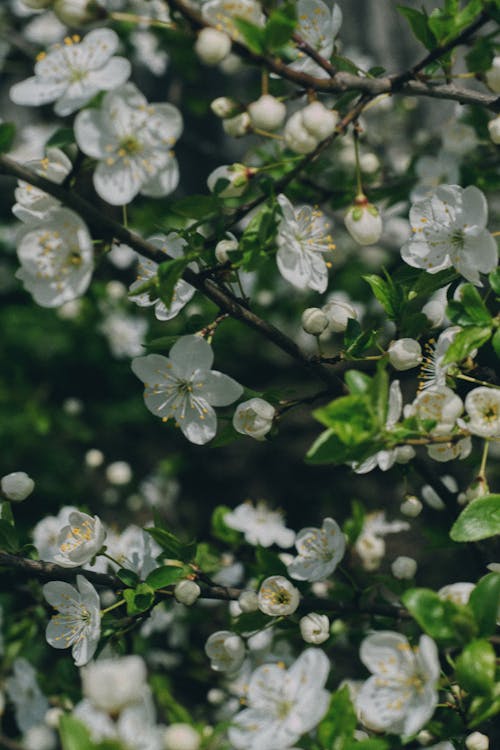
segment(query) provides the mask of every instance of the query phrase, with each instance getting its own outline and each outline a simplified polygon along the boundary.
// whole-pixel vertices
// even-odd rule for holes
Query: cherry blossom
[[[268,547],[275,544],[283,548],[288,548],[294,543],[295,535],[294,531],[285,527],[284,516],[280,510],[270,510],[264,502],[260,501],[255,505],[248,501],[239,505],[235,509],[224,516],[224,522],[229,528],[243,532],[246,543]]]
[[[318,581],[324,580],[331,575],[344,555],[345,549],[345,538],[338,524],[332,518],[325,518],[321,528],[307,527],[300,530],[296,535],[295,545],[299,554],[288,566],[288,572],[291,577],[297,580]]]

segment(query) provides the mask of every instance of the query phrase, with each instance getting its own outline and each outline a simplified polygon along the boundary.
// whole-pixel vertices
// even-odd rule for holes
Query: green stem
[[[357,131],[355,128],[354,133],[354,138],[355,160],[356,177],[357,191],[357,197],[363,195],[362,179],[360,162],[359,149],[359,136]]]
[[[484,443],[483,450],[479,472],[479,477],[485,480],[485,473],[489,447],[489,440],[485,440]]]
[[[101,616],[103,616],[113,610],[125,604],[125,599],[120,599],[112,605],[102,610],[101,611]]]

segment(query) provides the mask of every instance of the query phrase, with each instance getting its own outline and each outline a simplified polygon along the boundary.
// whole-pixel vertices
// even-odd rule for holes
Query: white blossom
[[[431,420],[437,422],[431,431],[431,435],[439,435],[446,434],[452,431],[455,426],[457,420],[463,410],[463,403],[459,396],[446,386],[434,386],[426,389],[420,392],[412,403],[406,406],[404,412],[406,417],[414,416],[419,420]]]
[[[466,423],[467,428],[475,435],[485,438],[500,438],[500,391],[492,388],[482,386],[474,389],[467,394],[465,401],[465,408],[470,420]]]
[[[47,218],[49,211],[60,206],[59,201],[40,189],[36,188],[28,183],[20,180],[15,191],[16,202],[12,209],[13,214],[20,220],[26,223],[33,223]],[[62,150],[55,148],[48,148],[45,157],[31,161],[23,166],[38,175],[58,184],[62,183],[72,169],[72,163]]]
[[[36,677],[36,672],[32,665],[23,657],[17,657],[13,663],[13,673],[5,682],[6,694],[10,701],[14,704],[15,718],[20,731],[24,733],[43,722],[45,714],[49,708],[49,702],[40,689]]]
[[[412,648],[405,636],[391,631],[380,631],[368,636],[361,644],[360,653],[361,660],[373,675],[364,683],[357,697],[357,709],[362,722],[372,729],[410,736],[423,727],[432,716],[438,702],[437,686],[440,670],[437,648],[433,640],[425,635],[420,638],[419,646]]]
[[[278,198],[282,214],[278,227],[277,240],[278,250],[276,258],[279,271],[286,280],[299,289],[309,288],[322,293],[326,290],[328,282],[328,268],[322,254],[335,248],[328,232],[329,226],[321,212],[308,206],[295,208],[284,194],[280,194]]]
[[[69,516],[69,523],[60,530],[57,542],[58,550],[54,556],[54,561],[58,564],[68,568],[84,565],[92,560],[102,549],[106,536],[106,532],[98,516],[91,517],[90,515],[74,510]]]
[[[253,170],[237,163],[230,165],[221,165],[211,172],[207,180],[207,185],[211,193],[215,191],[219,180],[223,180],[229,183],[216,193],[222,198],[229,198],[238,197],[244,193],[248,186],[249,179],[253,174]]]
[[[173,723],[166,728],[163,737],[164,746],[165,750],[196,750],[200,747],[201,741],[200,735],[193,726],[185,723]]]
[[[13,102],[20,105],[37,106],[55,101],[54,112],[60,116],[69,115],[82,107],[100,91],[107,91],[123,84],[128,79],[131,69],[129,61],[122,57],[114,56],[119,44],[119,37],[113,30],[105,28],[99,28],[88,33],[81,42],[78,37],[66,37],[63,44],[54,46],[46,53],[41,53],[35,65],[34,76],[14,85],[10,90],[10,97]]]
[[[490,745],[489,742],[489,738],[484,734],[476,731],[467,736],[465,740],[465,746],[467,750],[489,750]]]
[[[297,14],[298,22],[296,30],[297,34],[324,58],[329,61],[334,48],[334,41],[340,29],[342,22],[342,13],[338,4],[334,3],[331,9],[321,0],[298,0],[297,7]],[[328,78],[329,74],[308,55],[302,52],[298,52],[297,59],[288,66],[295,70],[320,78]]]
[[[364,569],[369,571],[377,569],[385,554],[385,545],[384,536],[390,533],[397,533],[408,530],[410,527],[409,523],[405,521],[397,521],[387,522],[385,516],[385,512],[381,511],[377,511],[366,516],[364,520],[362,530],[355,543],[355,550],[361,559],[362,564]]]
[[[463,330],[458,326],[452,326],[445,329],[439,336],[437,341],[431,340],[428,345],[424,348],[425,352],[419,378],[420,382],[420,388],[423,390],[436,386],[445,386],[447,374],[453,363],[443,364],[445,356],[457,333]]]
[[[33,479],[25,472],[13,472],[2,477],[0,481],[0,487],[2,492],[7,499],[13,502],[20,502],[25,500],[32,492],[35,486]]]
[[[148,409],[154,414],[166,420],[173,418],[189,441],[199,445],[205,444],[216,435],[217,421],[213,406],[227,406],[238,398],[244,390],[236,381],[220,372],[210,370],[213,360],[213,353],[209,344],[199,336],[189,335],[179,339],[171,349],[169,358],[154,354],[132,360],[132,370],[145,384],[144,400]]]
[[[234,41],[244,42],[243,37],[235,25],[234,20],[236,18],[242,19],[254,25],[262,26],[264,22],[264,18],[260,3],[255,0],[208,0],[208,2],[204,2],[202,6],[202,13],[203,19],[219,30],[223,31],[231,37]]]
[[[250,115],[246,112],[242,112],[232,117],[226,118],[222,121],[222,126],[225,133],[230,136],[236,138],[242,137],[248,133],[251,127]]]
[[[106,541],[109,554],[119,563],[120,567],[124,567],[132,570],[138,574],[142,579],[146,578],[148,574],[158,566],[155,558],[160,554],[161,548],[148,533],[138,526],[131,524],[120,534],[108,533]]]
[[[171,149],[182,132],[183,124],[181,115],[176,107],[168,103],[150,104],[134,84],[128,83],[107,93],[103,98],[100,109],[87,109],[80,112],[75,119],[74,127],[77,143],[83,152],[99,162],[92,176],[95,190],[104,200],[113,205],[123,205],[129,203],[138,193],[155,198],[169,194],[176,188],[179,178],[177,161]]]
[[[247,613],[256,611],[258,608],[258,597],[256,592],[251,590],[245,590],[241,592],[238,598],[238,603],[241,611]]]
[[[286,105],[275,97],[268,94],[263,94],[255,101],[248,105],[248,113],[253,127],[266,131],[275,131],[281,127],[286,117]]]
[[[331,518],[325,518],[321,528],[309,527],[301,529],[297,534],[295,544],[298,554],[288,566],[288,572],[291,577],[297,580],[306,580],[312,582],[324,580],[331,575],[344,555],[345,551],[345,537],[337,523]]]
[[[235,430],[240,433],[252,437],[257,440],[263,440],[271,429],[276,412],[274,407],[268,402],[260,398],[253,398],[249,400],[241,403],[237,407],[233,419],[233,425]]]
[[[354,320],[358,320],[358,313],[354,306],[349,302],[343,299],[339,299],[338,297],[333,297],[323,306],[322,310],[327,317],[330,330],[336,333],[343,332],[346,330],[348,323],[350,319]]]
[[[43,586],[43,594],[48,603],[59,612],[51,618],[46,630],[46,640],[53,648],[63,649],[71,647],[76,666],[83,666],[88,663],[94,654],[100,638],[100,604],[97,592],[91,583],[80,574],[76,577],[77,589],[64,581],[51,581]]]
[[[422,360],[422,350],[419,342],[412,338],[402,338],[391,342],[388,348],[389,361],[396,370],[403,371],[418,366]]]
[[[309,104],[300,111],[302,125],[318,142],[327,138],[334,133],[339,120],[339,116],[337,110],[331,110],[319,101],[314,101]]]
[[[205,651],[211,662],[211,667],[214,671],[235,672],[241,667],[245,658],[245,644],[241,637],[230,631],[218,631],[210,635],[205,645]]]
[[[391,571],[394,577],[401,580],[410,579],[414,577],[417,570],[417,562],[413,558],[401,555],[396,558],[391,565]]]
[[[118,359],[135,357],[143,353],[143,349],[144,339],[148,328],[148,324],[147,320],[117,311],[111,313],[106,316],[98,327],[99,331],[106,337],[112,354]]]
[[[415,166],[415,170],[418,180],[410,193],[410,199],[414,202],[421,200],[427,197],[441,184],[456,184],[459,179],[460,173],[456,154],[449,153],[447,150],[441,149],[437,155],[420,157],[416,162]]]
[[[275,575],[267,578],[263,581],[258,592],[258,604],[260,611],[271,616],[286,616],[292,614],[297,609],[300,599],[300,594],[297,588],[293,586],[287,578],[279,575]]]
[[[487,126],[490,137],[493,143],[497,145],[500,144],[500,116],[497,116],[489,121]]]
[[[255,505],[248,501],[239,505],[235,509],[224,516],[224,523],[230,528],[242,532],[247,543],[264,547],[268,547],[275,544],[283,548],[288,548],[294,543],[295,535],[294,531],[285,527],[284,514],[278,510],[270,510],[264,502],[260,501]]]
[[[64,506],[60,510],[57,516],[46,516],[36,524],[33,530],[33,542],[38,554],[39,559],[45,561],[54,562],[54,557],[58,550],[58,539],[62,527],[68,525],[70,515],[74,512],[78,512],[77,508],[73,506]]]
[[[487,203],[484,195],[478,188],[471,186],[464,189],[456,185],[444,185],[437,188],[431,196],[413,205],[410,211],[410,219],[413,235],[404,245],[401,250],[402,259],[411,266],[423,269],[430,273],[436,273],[444,269],[452,267],[474,285],[481,285],[479,273],[488,273],[496,267],[498,260],[498,254],[496,242],[486,228],[488,213]]]
[[[22,746],[23,750],[54,750],[58,745],[56,733],[44,723],[33,726],[23,735],[22,742]]]
[[[54,0],[53,7],[55,13],[62,23],[68,26],[80,27],[85,24],[95,21],[105,16],[105,9],[102,3],[97,0]],[[104,4],[107,1],[103,0]]]
[[[143,691],[146,687],[146,666],[142,657],[134,655],[117,658],[107,658],[91,662],[81,669],[81,674],[83,695],[91,702],[94,707],[110,714],[117,714],[127,706],[141,700]]]
[[[330,695],[324,688],[330,666],[328,658],[320,649],[308,648],[288,670],[277,664],[270,664],[258,667],[253,673],[250,679],[246,696],[246,702],[248,707],[234,717],[229,732],[229,740],[236,750],[283,750],[292,746],[304,734],[312,729],[320,722],[327,710]]]
[[[141,257],[139,263],[137,280],[129,287],[130,299],[140,307],[154,306],[155,317],[159,320],[165,321],[174,318],[192,298],[196,291],[194,287],[182,279],[177,282],[174,288],[172,300],[168,308],[160,299],[153,288],[140,294],[134,294],[143,284],[156,276],[159,264],[149,259]],[[185,240],[176,232],[172,232],[167,235],[160,234],[149,237],[147,241],[165,254],[165,260],[182,258],[187,244]],[[196,271],[198,266],[192,263],[188,266]]]
[[[106,478],[111,484],[120,486],[128,484],[131,480],[133,475],[130,465],[124,461],[116,461],[106,466]]]
[[[468,582],[458,582],[446,585],[437,591],[439,598],[450,601],[456,604],[463,605],[467,604],[471,594],[475,587],[475,584]]]
[[[16,277],[22,281],[25,289],[32,294],[36,303],[43,307],[56,307],[83,294],[90,284],[93,268],[93,247],[91,237],[85,224],[75,212],[65,208],[58,208],[50,212],[46,219],[24,226],[18,237],[17,253],[22,267],[16,272]]]
[[[330,632],[330,623],[328,618],[325,614],[311,613],[300,619],[299,624],[302,637],[305,642],[318,645],[324,642],[329,638]]]

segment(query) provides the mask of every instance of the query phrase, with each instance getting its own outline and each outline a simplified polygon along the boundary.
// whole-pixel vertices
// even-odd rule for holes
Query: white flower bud
[[[207,179],[207,186],[212,193],[215,190],[218,180],[226,180],[230,183],[224,187],[218,194],[222,198],[238,197],[244,193],[247,188],[249,179],[254,175],[254,170],[246,167],[242,164],[235,164],[231,165],[224,165],[217,168],[211,173]]]
[[[379,170],[380,166],[380,162],[376,154],[370,152],[360,155],[360,166],[363,173],[368,174],[373,174]]]
[[[347,302],[336,300],[332,300],[323,306],[322,311],[327,317],[330,329],[335,332],[344,332],[347,327],[349,319],[357,319],[357,313],[354,307]]]
[[[395,559],[391,565],[391,570],[394,577],[398,579],[410,579],[414,577],[417,569],[417,562],[412,558],[405,556],[400,556]]]
[[[249,130],[251,125],[250,118],[247,112],[244,112],[233,117],[225,119],[222,122],[223,128],[227,135],[235,138],[244,136]]]
[[[302,327],[306,333],[318,336],[328,327],[329,322],[327,317],[321,309],[313,307],[314,308],[307,308],[302,315]]]
[[[238,603],[240,607],[242,612],[247,613],[253,612],[258,610],[258,597],[255,591],[245,590],[240,595],[238,598]]]
[[[44,719],[45,724],[49,727],[53,729],[58,729],[59,725],[60,718],[64,715],[64,710],[59,707],[51,707],[46,713]]]
[[[188,579],[184,579],[177,583],[174,590],[175,599],[179,602],[187,606],[191,606],[198,599],[201,594],[200,586],[194,581]]]
[[[492,142],[496,144],[500,144],[500,115],[493,119],[488,122],[488,129]]]
[[[378,209],[363,196],[355,204],[351,206],[344,218],[346,228],[353,239],[360,245],[370,245],[375,243],[380,239],[383,229],[382,220]]]
[[[259,609],[265,614],[273,616],[284,616],[292,614],[297,609],[300,599],[300,595],[299,591],[289,580],[282,576],[276,575],[265,579],[261,585],[258,595]]]
[[[33,480],[24,472],[13,472],[13,473],[3,476],[0,482],[1,490],[7,499],[14,502],[20,502],[26,499],[33,491],[35,484]]]
[[[117,461],[108,465],[106,469],[106,478],[111,484],[118,485],[124,485],[129,483],[132,478],[132,471],[130,465],[124,461]]]
[[[224,32],[207,26],[200,31],[194,46],[195,51],[201,61],[208,66],[214,66],[219,64],[230,53],[232,44],[230,37]]]
[[[245,645],[241,637],[229,631],[217,631],[208,638],[205,647],[205,651],[211,662],[211,668],[215,671],[233,672],[239,669],[245,657]]]
[[[85,453],[85,461],[86,465],[90,468],[96,468],[103,464],[104,458],[104,454],[100,450],[96,449],[91,449]]]
[[[47,726],[43,724],[38,724],[31,727],[23,734],[22,747],[26,750],[55,750],[57,744],[57,738],[55,732]]]
[[[207,696],[207,700],[210,704],[215,705],[220,705],[224,702],[226,695],[222,689],[218,688],[213,688],[208,691]]]
[[[415,451],[412,446],[408,445],[403,445],[395,447],[395,459],[396,463],[403,464],[407,463],[415,457]]]
[[[372,571],[378,568],[385,554],[385,542],[383,538],[370,533],[362,533],[355,542],[355,550],[361,560],[363,569],[367,571]]]
[[[83,404],[81,400],[77,398],[70,397],[70,398],[65,399],[62,405],[63,411],[67,414],[71,416],[76,416],[82,412],[83,408]]]
[[[115,280],[106,283],[106,293],[109,298],[114,301],[118,301],[124,298],[127,294],[127,288],[122,282]]]
[[[263,130],[271,132],[280,128],[285,120],[286,114],[286,105],[273,96],[265,94],[255,101],[248,105],[248,113],[253,127]]]
[[[276,413],[274,407],[266,401],[260,398],[253,398],[238,405],[233,416],[233,425],[235,430],[241,434],[247,435],[257,440],[263,440],[266,434],[271,430],[274,418]]]
[[[339,116],[337,111],[328,109],[320,101],[315,101],[308,105],[300,112],[303,125],[306,129],[317,141],[321,141],[333,134],[339,120]]]
[[[235,114],[238,108],[238,103],[234,100],[230,98],[226,97],[218,97],[212,101],[210,107],[215,116],[223,119]]]
[[[417,740],[420,745],[425,746],[429,745],[434,739],[434,735],[427,730],[421,730],[416,737]]]
[[[479,732],[474,732],[466,738],[465,743],[467,750],[489,750],[489,740],[487,736]],[[499,91],[500,93],[500,86]]]
[[[201,743],[201,738],[198,732],[191,725],[184,723],[174,723],[165,729],[163,737],[163,742],[165,750],[198,750]]]
[[[102,5],[96,0],[55,0],[53,7],[53,11],[62,23],[68,26],[73,26],[78,27],[97,20],[106,16],[106,12]]]
[[[422,360],[422,350],[420,344],[415,339],[409,338],[402,338],[391,342],[388,351],[389,359],[394,368],[400,371],[408,370],[419,365]]]
[[[329,638],[330,632],[330,624],[328,616],[316,613],[310,613],[300,619],[299,624],[302,637],[305,642],[318,645],[324,642]]]
[[[318,141],[305,127],[302,120],[302,112],[294,112],[287,122],[284,129],[284,138],[287,146],[294,152],[300,154],[304,154],[311,153],[318,146]]]
[[[409,495],[401,505],[400,510],[402,514],[410,518],[414,518],[418,516],[421,512],[423,508],[423,504],[417,497],[413,495]]]
[[[227,263],[230,259],[229,254],[234,251],[238,250],[238,241],[235,239],[230,239],[226,240],[222,240],[217,243],[215,250],[215,255],[218,262],[222,264]]]
[[[485,76],[486,82],[489,88],[495,93],[500,94],[500,56],[495,56],[492,63],[492,67],[486,72]]]

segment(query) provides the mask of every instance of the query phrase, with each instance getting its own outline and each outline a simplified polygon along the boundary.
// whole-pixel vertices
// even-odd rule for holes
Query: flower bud
[[[406,556],[398,556],[393,562],[391,566],[391,570],[394,577],[398,579],[410,579],[414,577],[417,569],[417,564],[414,559]]]
[[[246,613],[253,612],[258,610],[258,597],[255,591],[248,590],[244,590],[238,598],[238,602],[242,612]]]
[[[237,138],[237,137],[241,137],[248,133],[251,124],[250,122],[250,118],[247,112],[244,112],[233,117],[225,119],[222,121],[223,128],[227,135]]]
[[[24,733],[23,738],[22,747],[26,750],[55,750],[58,744],[55,732],[47,726],[43,724],[37,724],[32,726]]]
[[[106,478],[111,484],[118,485],[126,485],[132,480],[132,471],[130,465],[124,461],[117,461],[108,465],[106,469]]]
[[[495,56],[492,63],[492,67],[485,73],[486,82],[489,88],[495,93],[500,94],[500,56]]]
[[[318,645],[324,642],[329,638],[330,632],[330,623],[327,616],[315,613],[310,613],[300,619],[299,624],[302,637],[305,642]]]
[[[218,195],[223,198],[238,197],[244,193],[247,187],[249,179],[253,176],[254,172],[251,168],[248,168],[241,164],[235,164],[231,165],[224,165],[217,168],[210,174],[207,180],[207,185],[210,191],[214,193],[218,180],[226,180],[230,183],[225,186],[222,190],[218,191]]]
[[[372,204],[368,202],[365,196],[358,196],[358,197],[345,215],[344,221],[346,228],[353,239],[360,245],[370,245],[376,243],[380,238],[383,228],[381,216],[377,208]]]
[[[208,638],[205,647],[205,651],[211,662],[211,668],[215,671],[233,672],[239,669],[245,657],[245,645],[241,637],[229,631],[217,631]]]
[[[53,7],[54,12],[61,22],[68,26],[78,27],[97,20],[106,16],[106,9],[96,0],[55,0]]]
[[[286,117],[286,105],[271,95],[265,94],[248,106],[248,113],[253,127],[267,131],[274,131],[281,127]]]
[[[313,307],[314,308],[307,308],[302,315],[302,326],[305,332],[314,335],[318,336],[328,327],[329,321],[327,316],[321,309]]]
[[[415,451],[413,447],[409,445],[402,445],[395,448],[395,459],[396,463],[401,464],[407,463],[415,457]]]
[[[297,609],[300,599],[300,594],[298,589],[286,578],[282,576],[276,575],[266,578],[262,583],[258,593],[258,597],[259,609],[265,614],[272,616],[284,616],[292,614]]]
[[[200,31],[194,46],[195,51],[201,61],[208,66],[214,66],[219,64],[230,53],[232,43],[230,37],[224,32],[207,26]]]
[[[417,497],[413,495],[408,495],[400,507],[400,512],[404,515],[410,518],[414,518],[418,516],[421,512],[423,508],[423,504]]]
[[[302,119],[302,112],[294,112],[287,122],[284,129],[284,138],[287,146],[294,152],[300,154],[304,154],[311,153],[318,146],[318,140],[304,127]]]
[[[389,359],[394,368],[400,371],[408,370],[419,365],[422,360],[422,350],[420,344],[415,339],[409,338],[402,338],[391,342],[388,351]]]
[[[86,452],[85,457],[85,464],[90,468],[96,468],[102,465],[104,461],[104,454],[98,449],[91,449]]]
[[[496,144],[500,144],[500,115],[493,119],[488,122],[488,129],[492,142]]]
[[[276,412],[273,406],[266,401],[260,398],[253,398],[238,405],[234,413],[233,422],[234,429],[241,434],[247,435],[257,440],[263,440],[265,436],[271,429]]]
[[[303,126],[317,141],[323,140],[333,134],[337,125],[339,118],[337,111],[328,109],[320,101],[315,101],[308,105],[300,112]]]
[[[368,174],[370,175],[376,173],[380,167],[380,161],[376,155],[376,154],[370,152],[360,155],[360,164],[361,170],[364,174]]]
[[[198,750],[201,743],[201,738],[198,732],[191,725],[184,723],[174,723],[166,728],[163,737],[163,742],[165,750]]]
[[[212,111],[214,115],[222,119],[233,116],[237,113],[239,105],[236,101],[230,98],[226,97],[218,97],[212,101],[210,106]]]
[[[467,750],[489,750],[489,740],[487,736],[479,732],[474,732],[466,738],[465,743]],[[499,91],[500,93],[500,86]]]
[[[322,309],[323,312],[327,317],[330,329],[335,332],[344,332],[347,327],[349,319],[357,319],[357,313],[353,306],[347,302],[336,300],[332,300],[324,305]]]
[[[51,707],[46,713],[44,719],[45,724],[49,727],[53,729],[58,729],[59,723],[61,718],[64,714],[63,708],[59,707]]]
[[[187,606],[191,606],[198,599],[201,594],[200,586],[194,581],[187,579],[185,579],[178,582],[175,587],[174,592],[175,599],[179,602]]]
[[[13,472],[13,473],[3,476],[0,482],[0,486],[3,493],[8,500],[15,502],[20,502],[26,499],[33,491],[35,484],[33,480],[24,472]]]
[[[238,241],[235,239],[228,239],[226,240],[222,240],[218,242],[215,248],[215,255],[218,262],[222,264],[229,262],[229,254],[234,251],[238,250]]]

